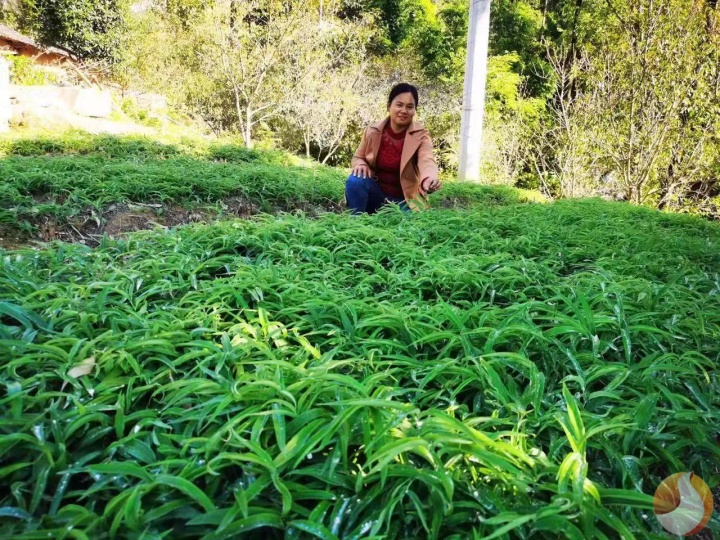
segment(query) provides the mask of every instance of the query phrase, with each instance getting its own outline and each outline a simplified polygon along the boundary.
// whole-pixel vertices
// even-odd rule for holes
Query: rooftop
[[[72,57],[71,53],[56,47],[46,47],[36,42],[31,38],[20,33],[6,25],[0,24],[0,39],[13,43],[25,48],[29,48],[34,50],[41,54],[46,53],[54,54],[68,58]]]

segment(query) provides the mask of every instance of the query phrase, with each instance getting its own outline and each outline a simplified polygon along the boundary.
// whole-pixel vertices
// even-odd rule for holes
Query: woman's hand
[[[370,169],[367,165],[363,164],[359,164],[353,168],[352,173],[355,176],[359,178],[370,178],[371,176]]]
[[[420,191],[422,195],[426,195],[438,191],[442,185],[438,178],[426,178],[422,180],[420,187]]]

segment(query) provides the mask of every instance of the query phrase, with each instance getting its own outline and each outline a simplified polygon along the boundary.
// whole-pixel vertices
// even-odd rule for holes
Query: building
[[[39,64],[50,64],[75,60],[72,54],[56,47],[45,47],[39,44],[29,37],[21,34],[15,30],[5,25],[0,24],[0,53],[21,55],[31,57]]]

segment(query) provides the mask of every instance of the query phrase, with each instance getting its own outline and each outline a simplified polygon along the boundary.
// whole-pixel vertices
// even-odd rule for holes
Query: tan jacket
[[[419,202],[424,199],[419,191],[421,181],[430,177],[437,178],[438,171],[429,131],[420,124],[413,122],[406,132],[403,150],[401,158],[400,177],[401,186],[408,205],[415,211],[427,203],[422,202],[418,206],[415,201]],[[371,175],[375,176],[376,161],[381,142],[382,133],[389,119],[389,118],[371,125],[364,132],[361,143],[352,160],[351,164],[352,168],[363,163],[371,169]]]

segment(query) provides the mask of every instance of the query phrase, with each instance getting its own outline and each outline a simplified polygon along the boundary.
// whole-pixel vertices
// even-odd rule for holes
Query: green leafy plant
[[[230,140],[209,141],[184,138],[164,142],[145,137],[92,136],[79,132],[70,132],[61,137],[51,135],[0,139],[0,154],[7,156],[0,160],[0,176],[5,179],[5,195],[0,200],[0,209],[12,213],[17,228],[24,219],[36,222],[49,215],[60,218],[61,222],[90,208],[100,212],[117,203],[185,204],[189,205],[221,203],[230,197],[241,197],[254,203],[265,212],[299,210],[309,206],[335,211],[344,200],[344,183],[349,170],[316,165],[282,152],[248,149]],[[449,182],[443,190],[432,196],[431,204],[444,207],[496,204],[527,201],[530,197],[518,190]],[[51,205],[38,203],[52,201]]]
[[[18,55],[8,57],[10,61],[10,80],[12,84],[21,85],[39,85],[54,84],[57,80],[57,75],[51,71],[36,64],[29,57]]]
[[[58,243],[41,249],[0,253],[0,413],[0,536],[15,538],[405,538],[664,538],[664,532],[652,516],[652,492],[666,475],[690,469],[716,487],[720,478],[719,421],[720,227],[690,216],[667,215],[622,204],[591,200],[547,205],[487,204],[476,210],[436,210],[407,215],[392,206],[373,216],[325,215],[313,220],[290,214],[135,234],[117,242],[106,238],[97,249]],[[147,193],[222,185],[222,174],[205,184],[193,179],[199,165],[186,164],[181,183],[163,179],[158,159],[145,161]],[[255,165],[255,189],[274,193],[273,179],[265,165]],[[84,183],[102,195],[90,158]],[[57,176],[69,162],[57,157],[58,168],[45,179]]]

